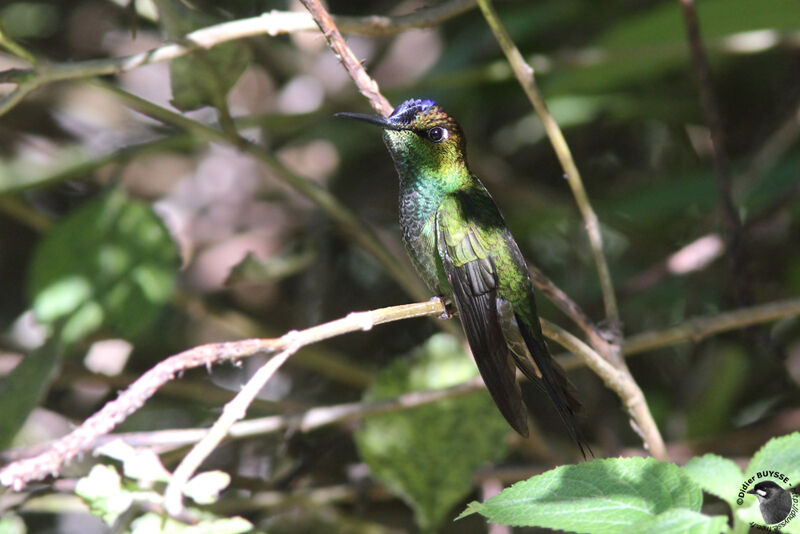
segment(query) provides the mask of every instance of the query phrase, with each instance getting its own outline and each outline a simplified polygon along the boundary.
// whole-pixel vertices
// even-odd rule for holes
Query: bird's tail
[[[582,405],[577,396],[577,390],[567,377],[565,371],[550,354],[540,330],[537,332],[520,317],[516,315],[517,324],[533,361],[528,358],[522,357],[515,351],[511,351],[518,366],[525,376],[533,382],[541,385],[549,396],[572,438],[579,448],[584,458],[589,454],[594,455],[578,423],[577,415],[581,410]]]

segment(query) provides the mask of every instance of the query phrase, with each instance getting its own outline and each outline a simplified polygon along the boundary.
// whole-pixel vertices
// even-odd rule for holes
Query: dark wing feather
[[[501,413],[513,428],[523,436],[528,436],[527,417],[519,386],[516,381],[515,368],[508,349],[499,320],[497,309],[497,282],[495,270],[490,257],[478,258],[459,265],[454,261],[448,248],[444,228],[440,227],[438,217],[436,227],[439,252],[446,275],[453,291],[453,297],[476,364],[490,394]],[[469,237],[466,237],[467,243],[469,247]]]
[[[538,380],[526,370],[530,365],[520,365],[519,359],[515,358],[519,367],[530,380],[542,386],[552,401],[573,440],[574,439],[585,459],[587,450],[591,455],[592,452],[576,420],[576,413],[581,409],[581,404],[577,397],[575,388],[568,379],[562,367],[554,360],[546,346],[541,330],[528,325],[522,318],[516,315],[515,319],[529,352],[528,358],[532,358],[535,369],[539,371],[541,376]]]

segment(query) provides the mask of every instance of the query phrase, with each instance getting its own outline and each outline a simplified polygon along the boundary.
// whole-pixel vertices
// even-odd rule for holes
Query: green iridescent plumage
[[[520,390],[515,378],[515,366],[548,393],[573,438],[583,452],[585,443],[575,421],[575,412],[581,407],[563,371],[550,355],[540,328],[532,287],[525,260],[486,188],[467,166],[464,136],[457,122],[431,100],[409,100],[397,107],[389,118],[351,113],[338,114],[380,125],[400,179],[400,218],[404,244],[418,272],[433,292],[455,303],[476,362],[489,391],[502,414],[518,433],[528,436],[527,420]]]

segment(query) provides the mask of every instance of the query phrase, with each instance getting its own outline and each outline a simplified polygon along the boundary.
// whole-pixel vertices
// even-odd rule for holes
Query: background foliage
[[[270,158],[332,194],[373,230],[409,271],[396,223],[396,176],[376,131],[330,118],[333,112],[367,108],[317,32],[299,32],[284,37],[259,36],[93,82],[79,79],[39,88],[0,119],[0,371],[6,376],[0,387],[0,444],[22,446],[55,438],[91,414],[137,376],[170,354],[204,342],[280,334],[347,314],[413,300],[383,267],[286,181]],[[676,0],[499,2],[497,8],[518,46],[533,64],[549,105],[565,132],[600,220],[626,335],[658,329],[740,306],[733,288],[744,283],[756,304],[800,295],[800,121],[800,4],[779,0],[702,0],[698,5],[734,175],[734,200],[744,222],[747,279],[732,280],[721,246],[724,239],[709,145]],[[533,387],[524,392],[540,405],[537,440],[520,441],[500,424],[483,391],[413,411],[402,411],[306,433],[295,431],[226,443],[204,467],[231,474],[231,486],[206,511],[215,522],[241,516],[268,532],[414,532],[418,527],[446,532],[485,532],[477,514],[450,524],[466,502],[559,464],[577,460],[577,453],[547,402]],[[432,29],[348,40],[394,105],[408,97],[434,98],[459,119],[467,135],[470,164],[491,190],[526,256],[597,320],[604,312],[584,228],[551,147],[478,10],[472,9]],[[799,428],[800,324],[788,320],[648,352],[629,361],[677,464],[710,451],[747,467],[750,458],[768,439]],[[439,333],[442,323],[419,318],[341,337],[303,351],[272,380],[248,415],[274,414],[449,385],[472,376],[456,341]],[[42,61],[71,62],[133,54],[202,26],[298,5],[256,0],[218,3],[137,2],[138,14],[111,0],[5,2],[0,7],[2,31]],[[258,361],[190,373],[164,389],[121,427],[126,431],[208,426]],[[95,459],[73,465],[63,482],[35,498],[0,495],[0,512],[13,510],[31,532],[105,531],[71,495]],[[570,373],[586,406],[584,428],[598,457],[643,453],[618,399],[584,368]],[[133,110],[122,90],[228,133],[237,130],[264,148],[262,159],[182,122],[155,120]],[[409,13],[425,3],[330,2],[334,14]],[[154,478],[112,469],[92,476],[113,478],[124,500],[135,490],[146,499]],[[727,496],[704,487],[712,496],[703,502],[709,515],[725,515]],[[568,329],[570,322],[540,295],[540,314]],[[3,54],[0,70],[26,66],[11,54]],[[161,457],[168,469],[186,452],[180,448]],[[232,519],[223,528],[249,528]],[[152,517],[139,517],[143,533]]]

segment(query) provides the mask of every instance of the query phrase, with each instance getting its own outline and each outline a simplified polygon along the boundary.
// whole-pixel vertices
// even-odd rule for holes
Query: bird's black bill
[[[348,112],[340,112],[334,114],[334,117],[339,118],[353,119],[379,126],[384,129],[401,130],[404,128],[391,122],[388,118],[376,115]]]

